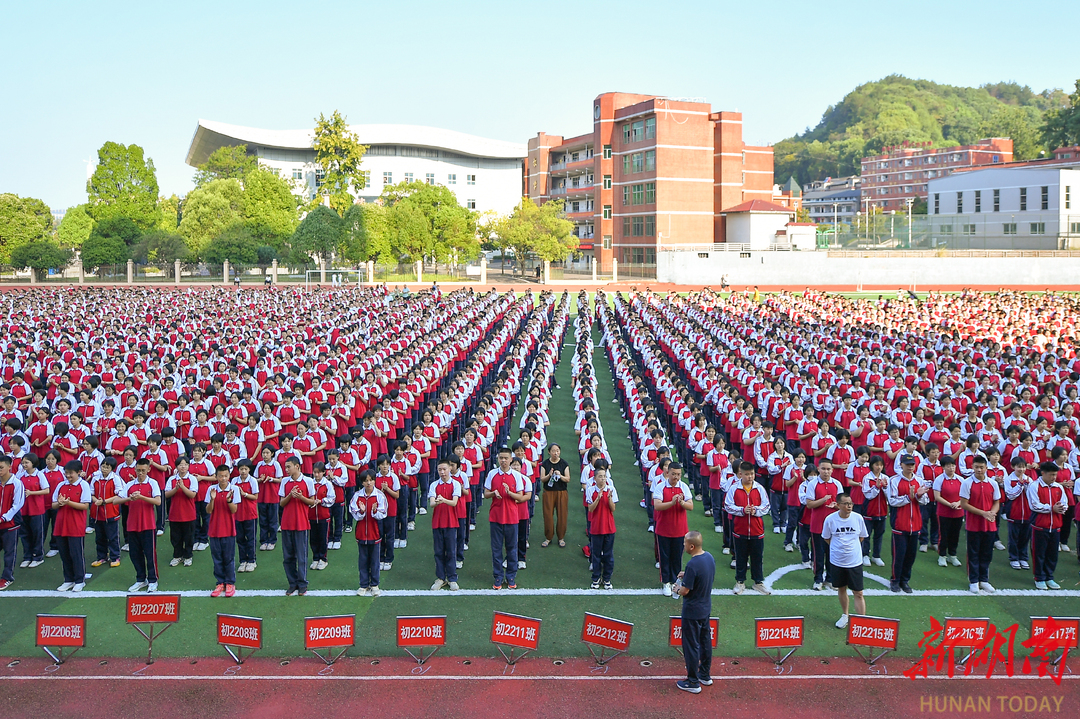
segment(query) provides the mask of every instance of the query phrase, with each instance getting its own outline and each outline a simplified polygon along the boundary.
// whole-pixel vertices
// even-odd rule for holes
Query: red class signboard
[[[634,624],[586,612],[585,615],[581,638],[583,642],[596,645],[620,652],[624,652],[628,649]]]
[[[541,623],[540,619],[531,618],[497,611],[494,614],[491,638],[492,643],[525,649],[532,651],[537,649]]]
[[[217,636],[219,645],[224,646],[226,650],[239,664],[243,663],[245,649],[249,650],[247,657],[262,647],[263,630],[261,618],[248,617],[239,615],[217,614]],[[233,647],[240,651],[234,653]]]
[[[354,646],[355,642],[355,615],[331,615],[333,616],[306,617],[304,627],[305,647],[330,666],[343,656],[349,647]],[[318,651],[326,649],[326,655],[322,654]],[[341,649],[336,654],[332,649]]]
[[[127,623],[131,624],[140,623],[177,623],[179,616],[180,594],[133,594],[127,596]]]
[[[79,649],[85,646],[86,640],[86,615],[64,615],[38,614],[36,624],[36,645],[42,648],[58,665],[62,663]],[[72,650],[65,653],[65,649]],[[57,650],[54,654],[53,648]]]
[[[1055,628],[1053,634],[1044,640],[1056,642],[1059,649],[1073,650],[1078,648],[1078,634],[1080,634],[1080,618],[1074,617],[1052,617]],[[1030,633],[1032,638],[1042,637],[1045,631],[1050,617],[1031,617],[1031,628]]]
[[[872,665],[890,651],[895,651],[898,645],[898,638],[899,620],[853,614],[849,616],[847,643],[863,660]],[[864,654],[861,648],[871,648],[868,653]]]
[[[446,635],[446,616],[398,616],[397,621],[397,647],[425,647],[444,646]]]
[[[680,616],[669,616],[669,646],[676,647],[681,647],[682,641],[682,621]],[[714,650],[717,646],[719,619],[711,616],[710,621],[710,632],[711,644]]]
[[[788,617],[784,618],[756,618],[756,647],[764,650],[771,649],[799,647],[803,645],[803,617]]]

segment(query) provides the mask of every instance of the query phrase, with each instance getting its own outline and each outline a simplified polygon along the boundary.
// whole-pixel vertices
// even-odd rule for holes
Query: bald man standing
[[[682,586],[676,585],[677,592],[683,599],[681,617],[683,654],[687,669],[687,679],[679,681],[677,685],[680,690],[696,694],[701,692],[701,686],[712,686],[712,681],[710,672],[712,653],[710,629],[711,597],[715,573],[715,561],[712,555],[704,550],[702,535],[696,531],[690,531],[684,537],[684,551],[691,556],[683,571],[678,576]]]

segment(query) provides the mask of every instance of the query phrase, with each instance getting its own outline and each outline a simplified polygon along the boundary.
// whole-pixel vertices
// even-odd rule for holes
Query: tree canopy
[[[430,257],[437,262],[472,260],[478,255],[480,249],[477,234],[477,214],[460,205],[454,193],[445,186],[415,181],[401,183],[384,188],[381,199],[387,208],[387,224],[392,252],[399,256],[406,256],[412,261]]]
[[[93,221],[86,211],[87,205],[81,204],[68,209],[60,223],[58,230],[58,238],[62,247],[79,248],[90,234],[93,227]]]
[[[562,201],[551,201],[538,206],[531,198],[523,197],[512,214],[496,222],[494,229],[496,245],[502,248],[512,248],[517,258],[524,258],[528,253],[532,253],[542,260],[553,261],[561,259],[578,247],[577,237],[572,234],[573,222],[565,218]]]
[[[1039,130],[1045,113],[1065,104],[1065,95],[1058,89],[1038,93],[1015,83],[998,83],[977,88],[952,86],[893,75],[881,80],[860,85],[843,98],[838,105],[828,107],[816,127],[776,143],[774,150],[776,181],[782,183],[793,176],[800,184],[830,176],[836,177],[860,173],[860,159],[885,147],[910,142],[931,142],[934,147],[947,147],[971,143],[988,136],[1006,136],[1014,139],[1014,159],[1030,159],[1046,148]]]
[[[131,257],[138,263],[154,266],[171,271],[177,259],[184,261],[189,258],[189,251],[183,237],[176,232],[156,229],[142,236],[138,242],[131,249]]]
[[[241,214],[244,223],[253,237],[263,244],[281,248],[296,229],[299,223],[297,196],[293,195],[287,182],[269,169],[255,167],[244,175]]]
[[[1045,124],[1042,130],[1042,136],[1050,150],[1059,147],[1080,145],[1080,79],[1075,82],[1075,91],[1068,96],[1068,101],[1066,105],[1049,111],[1046,115]]]
[[[249,229],[242,224],[237,224],[228,228],[210,241],[203,253],[203,257],[207,263],[222,265],[226,259],[232,264],[254,264],[259,261],[259,243]]]
[[[343,220],[335,211],[324,205],[319,205],[304,218],[293,235],[290,244],[291,253],[290,260],[296,264],[307,265],[317,258],[322,258],[328,264],[330,256],[339,248],[343,231]]]
[[[224,146],[217,149],[208,156],[207,161],[199,165],[194,176],[195,187],[200,187],[214,180],[225,179],[242,179],[250,172],[258,168],[257,158],[248,154],[246,144],[237,146]]]
[[[351,206],[344,215],[340,254],[342,259],[352,264],[362,263],[371,260],[382,263],[389,263],[395,259],[393,254],[388,226],[388,214],[386,206],[381,203],[358,203]]]
[[[37,239],[15,247],[12,252],[10,261],[12,266],[18,268],[30,268],[40,277],[44,276],[46,269],[64,269],[71,260],[72,254],[69,250],[62,248],[54,239]]]
[[[0,197],[0,263],[8,264],[14,249],[30,242],[49,238],[52,232],[53,220],[50,208],[41,200],[34,198],[22,198],[12,193],[2,193]]]
[[[95,221],[116,217],[128,217],[145,230],[160,224],[160,213],[158,209],[158,185],[152,160],[144,157],[143,149],[137,145],[125,145],[113,142],[105,142],[98,152],[98,164],[92,176],[87,182],[88,212]]]
[[[336,109],[328,119],[321,112],[314,131],[313,148],[316,154],[315,161],[324,173],[319,188],[319,194],[329,198],[330,206],[342,216],[353,203],[353,194],[365,188],[364,176],[360,168],[364,155],[368,149],[349,128],[345,118]]]
[[[179,231],[186,241],[190,255],[194,259],[199,259],[211,240],[229,227],[243,222],[243,189],[238,179],[219,179],[213,180],[189,193],[182,206],[182,217],[179,227]]]

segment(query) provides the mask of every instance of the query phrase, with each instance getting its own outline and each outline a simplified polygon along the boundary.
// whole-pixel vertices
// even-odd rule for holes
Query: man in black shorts
[[[853,512],[854,505],[850,495],[845,493],[837,497],[838,511],[825,518],[821,537],[829,544],[829,561],[832,566],[833,583],[837,589],[842,615],[836,623],[837,628],[846,628],[849,618],[848,610],[849,602],[847,592],[850,587],[854,598],[855,614],[865,615],[866,609],[863,591],[863,572],[861,543],[868,533],[862,516]]]

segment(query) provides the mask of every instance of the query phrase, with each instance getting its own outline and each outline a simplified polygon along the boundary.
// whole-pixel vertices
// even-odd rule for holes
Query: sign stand
[[[223,646],[233,660],[242,665],[245,659],[249,658],[258,650],[262,648],[262,619],[240,615],[218,614],[218,643]],[[245,656],[244,649],[249,650]],[[240,641],[230,641],[236,639]]]
[[[397,645],[416,661],[418,665],[423,665],[445,644],[446,630],[446,616],[397,616]]]
[[[332,666],[339,659],[355,644],[355,614],[312,617],[306,617],[304,630],[305,642],[305,647],[328,666]],[[326,649],[326,655],[320,653],[320,649]],[[336,648],[341,650],[335,654]]]
[[[898,644],[898,636],[899,620],[862,615],[850,615],[846,642],[864,662],[871,666],[891,651],[896,651]],[[880,648],[880,653],[873,655]]]
[[[669,616],[669,646],[675,648],[678,653],[683,657],[682,641],[682,621],[680,616]],[[717,646],[719,625],[719,617],[709,617],[711,647],[715,650]]]
[[[756,647],[779,667],[796,652],[803,645],[803,617],[759,618],[755,620],[755,635]],[[776,649],[775,657],[771,652]]]
[[[56,665],[61,665],[79,650],[85,646],[86,615],[66,615],[38,614],[36,625],[36,644],[43,649]]]
[[[970,650],[962,659],[956,660],[957,665],[964,666],[974,653],[976,646],[984,639],[989,626],[989,618],[975,618],[947,617],[943,628],[944,638],[952,644],[954,661],[956,657],[955,651],[958,647]]]
[[[154,663],[152,652],[153,642],[165,632],[170,626],[178,621],[180,600],[180,594],[133,594],[127,596],[127,623],[131,624],[148,643],[147,666]],[[165,624],[159,631],[155,632],[154,627],[155,623]]]
[[[582,631],[582,641],[587,647],[598,666],[603,666],[616,657],[626,652],[629,646],[634,624],[587,612],[586,611]]]
[[[1078,634],[1080,634],[1080,617],[1039,617],[1031,616],[1030,635],[1032,639],[1043,634],[1049,628],[1048,624],[1052,621],[1054,625],[1054,632],[1050,640],[1056,640],[1057,648],[1052,651],[1056,656],[1050,659],[1051,666],[1056,667],[1066,658],[1071,650],[1078,649]],[[1048,659],[1053,655],[1047,654]]]
[[[537,650],[540,627],[542,620],[518,615],[494,611],[491,639],[507,663],[511,666],[531,652]],[[515,649],[524,650],[515,657]]]

